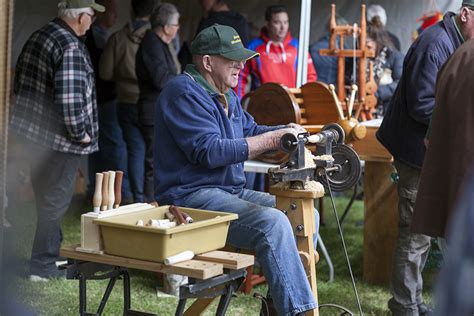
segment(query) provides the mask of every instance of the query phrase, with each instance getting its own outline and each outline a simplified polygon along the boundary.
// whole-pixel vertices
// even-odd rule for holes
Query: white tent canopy
[[[346,18],[349,23],[359,22],[360,9],[361,3],[372,4],[381,4],[386,9],[388,18],[387,28],[401,39],[402,50],[406,51],[411,42],[412,33],[419,25],[415,20],[431,9],[430,3],[434,3],[440,11],[445,12],[449,10],[457,11],[461,4],[461,0],[396,0],[363,1],[357,0],[352,1],[342,0],[312,0],[310,32],[310,42],[314,42],[325,33],[327,20],[329,16],[331,3],[336,3],[338,14]],[[24,43],[30,34],[53,18],[57,11],[56,7],[58,0],[41,0],[41,6],[37,0],[15,0],[12,61],[13,67]],[[264,23],[264,11],[267,6],[273,4],[285,4],[289,10],[291,30],[294,37],[299,37],[299,24],[301,9],[301,1],[289,0],[284,1],[270,0],[249,1],[227,0],[231,8],[243,14],[251,24],[253,33],[257,37],[259,29]],[[181,27],[180,34],[182,40],[191,40],[194,35],[199,21],[202,15],[202,11],[197,0],[168,0],[177,5],[181,13]],[[116,0],[119,4],[119,21],[117,27],[123,25],[130,17],[129,10],[130,0]]]

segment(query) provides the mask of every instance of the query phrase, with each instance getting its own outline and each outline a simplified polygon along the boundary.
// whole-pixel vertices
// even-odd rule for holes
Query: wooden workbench
[[[105,302],[99,306],[99,311],[93,315],[100,315],[108,298],[107,292],[111,292],[115,281],[118,277],[124,278],[124,315],[156,315],[130,310],[130,284],[127,268],[170,274],[178,274],[188,276],[190,280],[190,285],[180,287],[180,301],[175,315],[201,315],[218,296],[222,294],[218,309],[224,315],[233,293],[240,285],[246,273],[245,269],[254,264],[254,257],[250,255],[221,251],[213,251],[195,256],[194,259],[168,266],[161,263],[134,259],[104,254],[98,254],[76,251],[77,245],[61,247],[60,255],[68,259],[69,263],[65,266],[68,270],[68,278],[80,280],[80,315],[92,315],[86,312],[86,280],[94,280],[93,275],[98,271],[109,270],[111,287],[107,289],[104,295]],[[197,298],[195,302],[184,312],[185,303],[187,298]],[[209,298],[209,291],[216,287],[215,292],[216,296]],[[200,291],[207,294],[200,298]]]
[[[396,184],[391,181],[391,175],[394,170],[392,166],[393,159],[389,152],[377,141],[375,134],[378,128],[379,124],[369,125],[367,127],[367,134],[364,139],[353,143],[354,148],[359,155],[361,159],[365,161],[364,188],[364,231],[363,254],[363,279],[368,282],[374,284],[385,285],[389,285],[392,266],[392,258],[395,247],[396,239],[398,231],[398,198]]]

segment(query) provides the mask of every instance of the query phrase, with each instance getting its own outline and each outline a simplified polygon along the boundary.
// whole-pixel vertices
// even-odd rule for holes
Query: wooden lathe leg
[[[276,207],[286,213],[293,228],[300,256],[308,278],[316,302],[318,302],[317,286],[316,279],[316,259],[314,247],[313,236],[316,230],[314,219],[314,199],[310,198],[297,198],[298,194],[295,191],[295,197],[285,197],[276,195],[276,199],[277,203]],[[306,313],[306,315],[319,315],[319,308]]]

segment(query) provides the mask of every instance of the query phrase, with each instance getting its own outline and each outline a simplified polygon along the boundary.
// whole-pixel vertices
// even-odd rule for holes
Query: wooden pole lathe
[[[293,229],[300,257],[315,299],[319,305],[316,278],[316,264],[319,260],[319,256],[314,247],[313,236],[316,231],[316,225],[314,219],[314,200],[324,196],[324,192],[308,190],[284,190],[279,188],[271,187],[269,192],[276,196],[276,207],[287,215]],[[306,312],[306,315],[319,316],[319,308]]]

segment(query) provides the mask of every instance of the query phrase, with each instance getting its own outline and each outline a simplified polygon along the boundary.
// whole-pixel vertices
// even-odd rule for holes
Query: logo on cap
[[[234,35],[233,38],[235,40],[231,41],[231,44],[236,44],[241,42],[240,36],[238,35]]]

